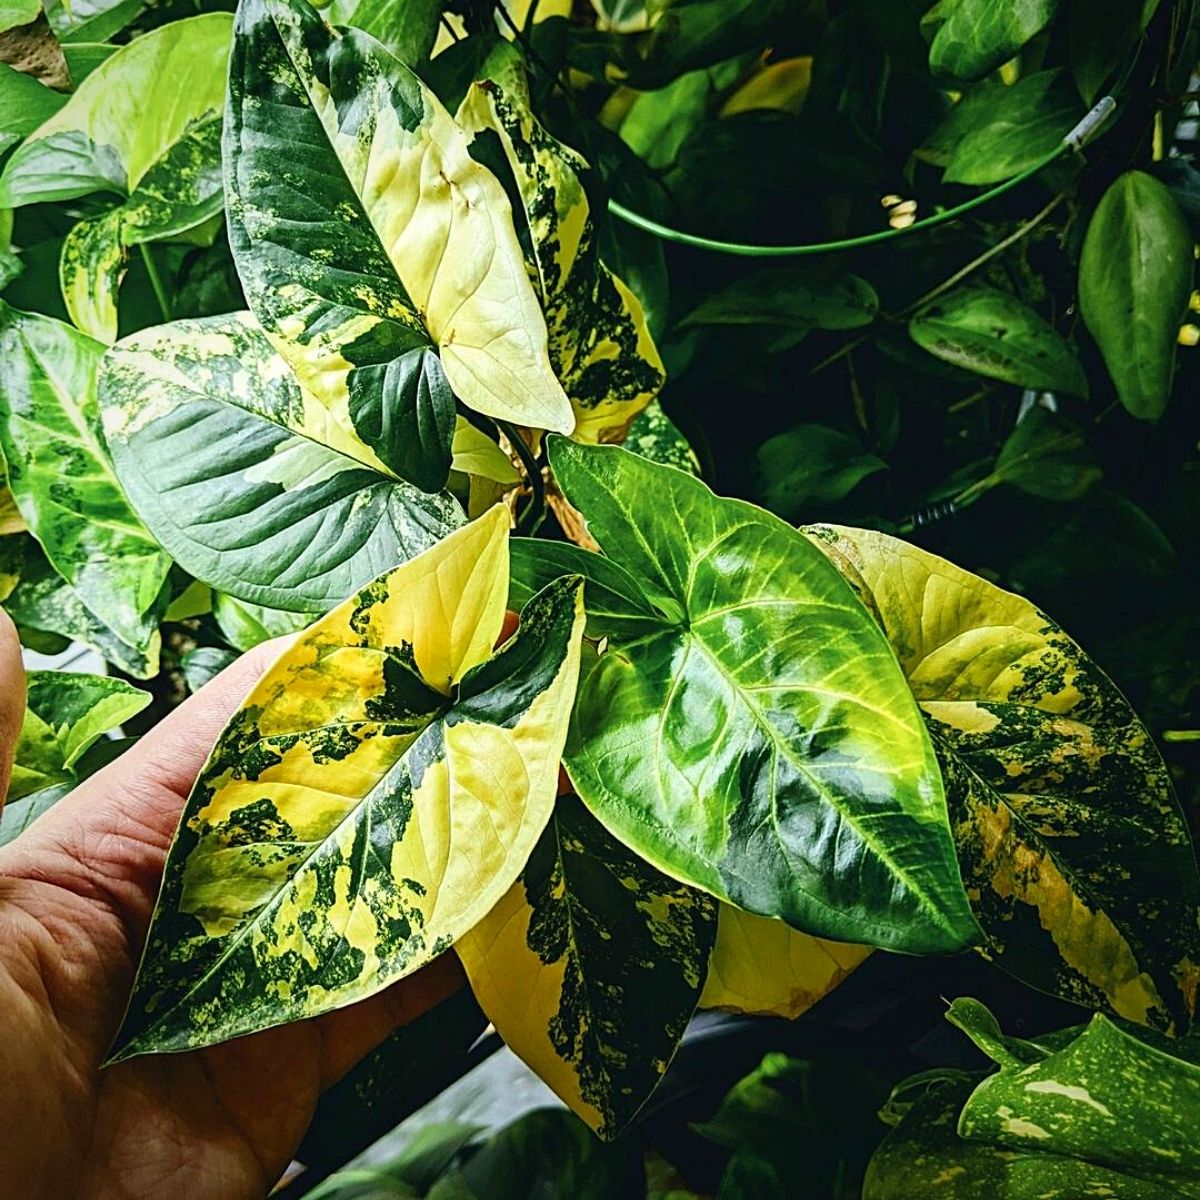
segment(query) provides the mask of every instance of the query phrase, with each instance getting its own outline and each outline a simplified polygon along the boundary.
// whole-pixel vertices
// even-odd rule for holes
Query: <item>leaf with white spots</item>
[[[508,512],[500,505],[424,554],[373,581],[303,633],[262,677],[226,727],[193,789],[168,856],[162,888],[128,1014],[112,1056],[185,1050],[355,1003],[411,973],[447,949],[484,917],[518,878],[549,819],[577,674],[583,621],[580,581],[562,578],[529,603],[514,637],[492,652],[503,625],[508,578]]]

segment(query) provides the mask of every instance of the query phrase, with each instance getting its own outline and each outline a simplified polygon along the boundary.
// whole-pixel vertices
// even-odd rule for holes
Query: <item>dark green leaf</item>
[[[1018,423],[1003,445],[993,470],[994,477],[1042,498],[1061,501],[1079,499],[1100,479],[1101,472],[1078,427],[1065,418],[1037,404]]]
[[[1011,58],[1052,20],[1058,8],[1059,0],[1020,0],[998,3],[994,0],[940,0],[922,18],[922,27],[933,36],[928,60],[933,73],[961,80],[979,79]]]
[[[859,441],[846,433],[821,425],[805,424],[771,438],[760,447],[756,456],[756,491],[765,506],[786,520],[796,521],[819,505],[839,501],[849,494],[863,479],[887,468],[887,464],[875,456],[864,452]]]
[[[921,309],[909,322],[909,332],[914,341],[935,356],[972,372],[1027,388],[1063,391],[1085,397],[1089,391],[1084,370],[1068,344],[1047,321],[1009,293],[982,286],[959,287]]]
[[[1088,226],[1081,257],[1079,275],[1079,302],[1084,321],[1099,347],[1124,407],[1135,417],[1153,421],[1164,413],[1171,391],[1177,335],[1191,294],[1194,259],[1193,238],[1168,188],[1156,179],[1142,171],[1129,171],[1120,176],[1104,194]]]
[[[838,330],[851,329],[870,324],[875,318],[878,308],[878,298],[869,284],[858,276],[815,269],[806,265],[763,268],[745,275],[726,288],[708,297],[681,321],[681,325],[761,325]]]

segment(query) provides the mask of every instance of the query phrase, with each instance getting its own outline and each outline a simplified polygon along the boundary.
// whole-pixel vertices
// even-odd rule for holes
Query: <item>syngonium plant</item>
[[[1187,830],[1154,742],[1120,693],[1072,639],[1028,601],[887,534],[840,526],[794,527],[761,508],[712,493],[655,400],[666,373],[638,297],[604,261],[585,162],[537,121],[517,49],[501,43],[477,66],[452,114],[423,78],[361,29],[330,27],[304,0],[243,0],[234,21],[206,16],[165,26],[117,52],[153,72],[190,38],[230,63],[227,90],[197,93],[169,124],[112,133],[100,86],[80,90],[8,160],[0,185],[8,204],[31,202],[82,158],[94,167],[69,185],[74,196],[105,184],[126,198],[72,230],[60,265],[77,332],[47,317],[4,311],[5,352],[31,385],[10,395],[77,390],[80,421],[59,431],[78,458],[76,506],[41,504],[38,430],[9,420],[4,447],[12,495],[58,573],[81,596],[113,657],[133,676],[153,675],[172,565],[211,590],[223,629],[297,632],[222,733],[182,814],[129,1010],[111,1058],[195,1048],[356,1002],[452,951],[499,1034],[605,1139],[618,1135],[655,1089],[696,1006],[796,1015],[819,999],[873,950],[948,955],[973,947],[1031,985],[1162,1031],[1182,1033],[1196,1009],[1200,883]],[[247,310],[169,322],[115,341],[119,283],[128,248],[160,237],[207,236],[219,194]],[[539,497],[550,487],[570,541],[511,535],[514,484]],[[98,503],[121,540],[120,555],[78,554]],[[168,162],[202,163],[224,98],[219,184],[207,168],[154,172]],[[24,747],[48,740],[67,780],[72,731],[31,726]],[[11,594],[30,625],[40,597],[27,571]]]

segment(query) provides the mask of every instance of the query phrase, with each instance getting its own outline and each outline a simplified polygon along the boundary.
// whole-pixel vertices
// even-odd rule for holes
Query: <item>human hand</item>
[[[154,904],[167,851],[188,792],[221,728],[281,646],[270,642],[249,653],[188,700],[117,761],[91,777],[0,852],[0,1009],[5,1023],[0,1045],[0,1106],[5,1114],[5,1136],[0,1147],[0,1194],[24,1197],[150,1200],[261,1200],[285,1169],[312,1117],[318,1096],[398,1026],[411,1021],[462,985],[461,968],[449,954],[369,1000],[316,1019],[270,1030],[196,1052],[136,1059],[102,1071],[100,1065],[121,1021]],[[0,797],[4,793],[24,706],[23,672],[15,628],[0,610]]]

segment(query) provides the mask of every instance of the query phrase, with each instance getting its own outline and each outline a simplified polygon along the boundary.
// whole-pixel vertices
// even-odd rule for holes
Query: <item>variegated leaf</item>
[[[0,382],[0,445],[8,465],[9,488],[24,521],[44,549],[50,562],[99,622],[107,626],[136,655],[149,654],[166,598],[164,586],[171,561],[138,520],[117,478],[102,437],[96,394],[96,373],[103,347],[68,325],[48,317],[18,312],[0,303],[0,355],[5,367]]]
[[[108,625],[87,607],[77,590],[56,571],[31,535],[18,535],[0,539],[0,602],[22,631],[24,641],[30,632],[86,645],[123,672],[137,679],[149,679],[158,674],[162,638],[156,627],[139,647],[128,644]]]
[[[426,495],[380,467],[375,456],[328,416],[323,407],[300,385],[247,313],[157,326],[121,341],[105,355],[100,386],[105,431],[118,471],[135,507],[159,540],[192,576],[250,603],[297,612],[322,612],[388,567],[426,550],[462,521],[461,510],[447,494]]]
[[[700,1002],[702,1008],[797,1018],[831,992],[871,953],[871,947],[825,940],[795,930],[780,921],[750,914],[728,904],[719,905],[717,936]]]
[[[665,379],[664,369],[637,297],[602,262],[583,177],[589,169],[582,157],[552,137],[534,117],[519,52],[506,45],[486,65],[494,69],[487,81],[473,85],[458,115],[468,130],[493,132],[498,136],[528,224],[530,251],[527,266],[548,323],[550,358],[576,413],[575,438],[587,442],[622,441],[633,419],[657,395]]]
[[[493,654],[506,612],[508,516],[500,506],[424,554],[375,580],[306,631],[263,676],[226,728],[192,791],[171,851],[128,1017],[115,1045],[114,1058],[196,1047],[354,1003],[431,961],[480,921],[516,880],[550,817],[578,667],[583,618],[579,581],[563,578],[532,601],[515,635]]]
[[[607,636],[605,648],[584,671],[566,755],[566,768],[581,798],[611,832],[664,872],[748,910],[784,920],[805,932],[917,952],[954,951],[978,936],[959,877],[933,748],[890,646],[842,579],[800,534],[761,509],[714,495],[700,480],[616,447],[586,447],[554,437],[549,456],[559,484],[609,558],[560,544],[543,560],[534,546],[520,565],[526,590],[569,569],[587,578],[590,632]]]
[[[231,244],[249,303],[267,333],[331,423],[387,468],[432,492],[444,485],[450,461],[455,399],[489,416],[543,428],[570,430],[575,422],[547,354],[545,323],[527,278],[508,200],[495,176],[469,158],[466,136],[428,88],[375,40],[358,30],[333,31],[304,0],[242,0],[236,24],[225,135],[225,167]]]
[[[1154,741],[1118,690],[1077,644],[1033,604],[918,548],[880,533],[839,527],[815,527],[809,535],[867,595],[896,652],[927,719],[945,776],[959,858],[971,903],[986,936],[984,953],[1025,982],[1091,1007],[1106,1007],[1131,1020],[1164,1028],[1185,1028],[1195,1008],[1200,959],[1200,883],[1188,830]]]
[[[612,837],[573,795],[564,795],[520,879],[485,918],[456,946],[480,1005],[506,1043],[582,1118],[606,1140],[616,1136],[644,1104],[669,1064],[699,998],[716,927],[716,906],[708,896],[666,877]]]
[[[125,198],[117,207],[79,222],[64,240],[59,276],[68,311],[77,327],[101,341],[112,342],[117,334],[117,292],[131,245],[174,237],[199,226],[221,212],[220,138],[225,68],[231,36],[231,17],[225,13],[211,13],[163,25],[121,47],[85,79],[64,107],[37,128],[14,153],[0,176],[0,207],[76,198],[92,192],[114,193]],[[172,101],[146,102],[169,92]]]

